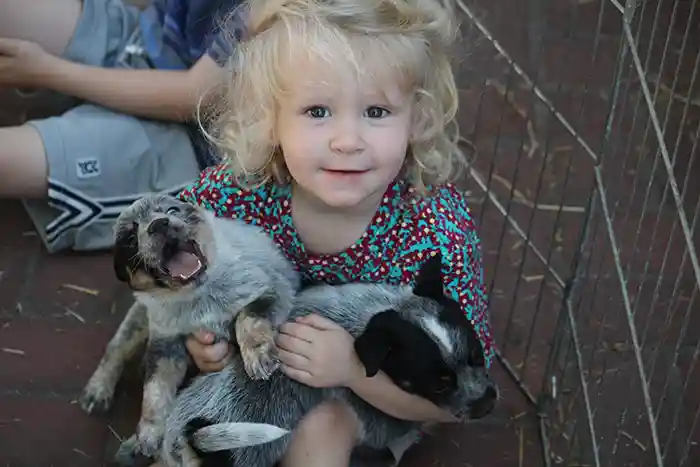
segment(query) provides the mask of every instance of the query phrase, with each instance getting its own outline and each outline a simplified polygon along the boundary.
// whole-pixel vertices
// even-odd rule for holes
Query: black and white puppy
[[[300,283],[297,273],[270,238],[261,229],[238,220],[216,218],[212,213],[169,196],[157,194],[146,196],[135,202],[119,216],[115,226],[114,270],[118,279],[128,284],[133,291],[135,300],[107,347],[103,357],[79,399],[82,408],[88,412],[108,409],[125,362],[146,342],[145,379],[141,416],[135,434],[123,443],[117,454],[117,463],[129,466],[139,454],[152,457],[158,453],[169,409],[191,363],[185,344],[186,336],[198,330],[210,330],[219,338],[227,339],[235,332],[243,371],[249,378],[266,379],[279,365],[275,357],[274,337],[277,326],[286,320]]]
[[[486,369],[482,347],[473,327],[463,314],[458,304],[443,293],[441,256],[437,254],[422,264],[415,287],[357,283],[334,286],[316,285],[303,289],[296,297],[290,319],[312,312],[333,320],[355,337],[355,349],[370,378],[380,370],[406,391],[426,398],[462,419],[480,418],[490,412],[497,398],[497,390]],[[347,389],[318,389],[297,382],[278,372],[265,381],[248,379],[242,359],[235,357],[223,371],[200,376],[179,394],[167,421],[161,459],[169,466],[227,466],[270,467],[280,460],[289,443],[289,434],[306,414],[324,400],[344,400],[356,413],[361,424],[360,444],[369,448],[382,449],[391,441],[418,429],[420,424],[391,417],[368,404]],[[261,442],[256,445],[250,440],[257,437]]]

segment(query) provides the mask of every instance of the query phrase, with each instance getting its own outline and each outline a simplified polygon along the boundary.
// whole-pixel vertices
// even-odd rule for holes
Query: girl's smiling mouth
[[[355,176],[365,174],[369,172],[369,170],[355,170],[333,169],[321,169],[326,173],[331,175],[342,176]]]

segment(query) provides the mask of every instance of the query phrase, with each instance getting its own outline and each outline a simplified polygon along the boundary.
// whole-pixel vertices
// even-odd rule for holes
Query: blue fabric
[[[153,0],[152,4],[142,12],[139,19],[143,46],[152,66],[157,69],[184,70],[191,68],[204,54],[208,54],[215,62],[223,66],[230,57],[235,40],[240,39],[243,28],[243,22],[238,15],[233,14],[239,4],[239,0]],[[208,142],[201,134],[199,128],[193,125],[188,126],[200,169],[216,164],[220,159]]]
[[[160,69],[188,69],[205,53],[209,55],[218,63],[223,65],[230,55],[230,37],[239,37],[242,23],[230,15],[239,4],[239,0],[155,0],[142,14],[140,20],[145,49],[155,66]]]

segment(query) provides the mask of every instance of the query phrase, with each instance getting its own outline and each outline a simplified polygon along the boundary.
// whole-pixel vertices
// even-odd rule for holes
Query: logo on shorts
[[[100,168],[98,159],[82,159],[76,161],[77,176],[82,179],[95,177],[100,175]]]

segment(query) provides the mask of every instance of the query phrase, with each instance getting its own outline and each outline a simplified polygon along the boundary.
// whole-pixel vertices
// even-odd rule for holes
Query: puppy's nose
[[[147,230],[149,234],[153,235],[154,234],[166,234],[169,223],[168,218],[163,217],[156,219],[150,223]]]
[[[483,396],[475,401],[470,406],[469,411],[471,419],[479,419],[489,414],[494,408],[497,397],[497,392],[495,388],[489,386],[486,390]]]

